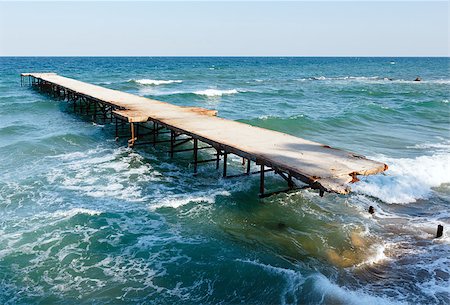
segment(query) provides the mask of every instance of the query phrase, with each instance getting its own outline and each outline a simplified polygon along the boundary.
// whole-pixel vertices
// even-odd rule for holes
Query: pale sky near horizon
[[[295,1],[281,2],[277,1],[251,2],[228,1],[196,2],[185,1],[147,2],[106,2],[74,2],[0,1],[0,56],[449,56],[449,1],[359,1],[347,2],[335,1]]]

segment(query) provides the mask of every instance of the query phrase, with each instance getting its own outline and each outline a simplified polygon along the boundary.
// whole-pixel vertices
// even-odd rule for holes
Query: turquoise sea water
[[[450,300],[450,58],[0,58],[0,304],[377,304],[448,304]],[[387,163],[390,168],[386,174],[364,178],[352,188],[356,191],[348,196],[327,194],[322,198],[314,191],[307,190],[258,200],[258,176],[224,180],[212,164],[200,166],[200,173],[194,178],[188,152],[169,159],[166,146],[126,149],[126,141],[114,142],[114,126],[93,124],[89,118],[74,114],[67,104],[20,85],[19,72],[53,72],[87,82],[181,105],[197,106],[219,110],[219,116],[279,131],[359,153]],[[229,171],[237,173],[243,170],[240,160],[232,157]],[[438,224],[444,224],[444,238],[433,239]],[[269,175],[268,186],[283,186],[279,178]],[[372,216],[366,212],[371,204],[377,212]],[[418,75],[423,81],[413,82]]]

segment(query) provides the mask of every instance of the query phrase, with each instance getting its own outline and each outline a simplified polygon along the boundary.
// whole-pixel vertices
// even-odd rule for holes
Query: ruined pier
[[[197,173],[199,164],[213,162],[218,171],[222,163],[223,177],[232,177],[227,172],[228,156],[232,154],[239,156],[245,166],[242,175],[260,174],[259,197],[266,197],[279,192],[290,191],[300,188],[318,189],[321,196],[326,192],[345,194],[351,192],[350,184],[358,181],[357,175],[370,175],[382,172],[388,168],[386,164],[371,160],[360,155],[290,135],[218,117],[216,111],[195,107],[183,107],[83,82],[51,73],[21,73],[21,85],[27,84],[56,98],[70,102],[75,112],[91,115],[93,120],[115,124],[116,139],[120,136],[120,131],[127,127],[129,131],[128,145],[132,147],[139,145],[156,145],[160,143],[166,143],[170,145],[169,153],[171,157],[180,152],[193,151],[192,161],[194,173]],[[276,173],[287,182],[287,188],[279,191],[266,192],[265,173],[270,171]],[[199,150],[212,151],[211,159],[199,159]],[[251,161],[259,167],[257,171],[251,171]],[[180,148],[190,144],[190,148]]]

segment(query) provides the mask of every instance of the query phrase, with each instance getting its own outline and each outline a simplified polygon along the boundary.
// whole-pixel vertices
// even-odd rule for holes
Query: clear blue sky
[[[381,1],[363,1],[343,2],[339,1],[239,2],[191,2],[187,1],[173,2],[36,2],[0,2],[0,55],[61,56],[102,56],[152,56],[237,56],[242,55],[259,56],[449,56],[449,1],[401,1],[397,2]]]

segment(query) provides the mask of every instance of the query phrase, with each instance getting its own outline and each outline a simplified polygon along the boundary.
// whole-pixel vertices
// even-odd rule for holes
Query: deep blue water
[[[0,58],[0,304],[145,304],[149,303],[164,304],[386,304],[448,304],[450,300],[450,103],[450,58],[237,58],[95,57]],[[189,152],[170,161],[166,146],[127,149],[125,141],[114,142],[114,126],[92,124],[89,118],[75,114],[67,104],[20,85],[20,72],[53,72],[76,79],[180,105],[198,106],[218,110],[219,116],[279,131],[359,153],[388,164],[390,168],[385,175],[371,176],[354,185],[354,192],[347,196],[327,194],[322,198],[314,191],[306,190],[258,200],[258,177],[224,180],[213,164],[200,166],[200,174],[193,177]],[[242,171],[240,159],[231,158],[230,172]],[[444,238],[433,239],[438,224],[444,224]],[[269,176],[268,183],[276,187],[284,184],[276,176]],[[366,213],[369,205],[375,206],[375,216]]]

